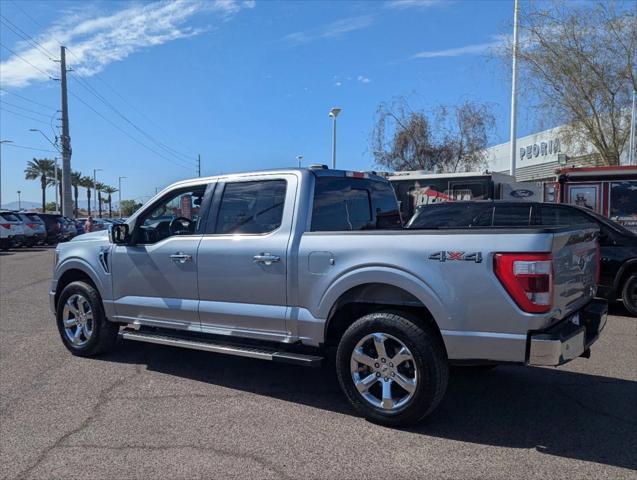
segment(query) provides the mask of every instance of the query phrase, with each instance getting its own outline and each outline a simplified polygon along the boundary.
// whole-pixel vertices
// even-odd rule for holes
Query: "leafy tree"
[[[91,194],[93,186],[93,179],[89,176],[85,176],[83,177],[82,177],[80,185],[85,188],[86,188],[87,192],[87,198],[88,204],[87,213],[90,217],[91,213]]]
[[[103,188],[103,192],[107,194],[108,196],[106,202],[107,200],[108,206],[109,218],[112,218],[112,194],[118,191],[117,189],[113,187],[108,185],[104,185]]]
[[[79,209],[78,205],[79,187],[82,186],[82,176],[81,172],[77,171],[73,171],[71,174],[71,182],[73,187],[74,195],[74,216],[77,217],[78,215]]]
[[[127,217],[131,215],[143,205],[133,200],[122,200],[120,205],[121,215]]]
[[[42,212],[46,212],[46,189],[50,182],[51,175],[54,175],[54,160],[48,159],[39,159],[33,158],[33,160],[29,161],[25,170],[25,178],[28,180],[40,180],[42,193]]]
[[[617,165],[630,133],[630,108],[632,91],[637,88],[635,60],[637,56],[637,10],[634,3],[602,2],[583,2],[578,4],[558,0],[551,2],[534,2],[521,12],[520,25],[520,45],[517,56],[520,66],[520,78],[525,91],[530,95],[542,118],[567,126],[563,131],[567,142],[576,147],[592,143],[605,165]],[[616,8],[627,4],[628,8]]]
[[[46,205],[46,212],[56,212],[57,208],[55,202],[48,202]]]
[[[495,120],[489,108],[485,105],[467,101],[457,106],[437,108],[430,113],[412,110],[404,97],[400,97],[389,103],[384,103],[379,106],[372,136],[372,152],[377,165],[396,171],[413,170],[423,170],[434,173],[447,172],[474,171],[486,166],[486,148],[489,135],[495,125]]]

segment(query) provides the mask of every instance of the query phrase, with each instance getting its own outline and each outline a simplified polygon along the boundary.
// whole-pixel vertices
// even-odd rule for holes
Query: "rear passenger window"
[[[227,183],[223,193],[216,224],[215,233],[220,234],[256,234],[267,233],[275,230],[281,225],[286,189],[286,180],[264,180],[245,182]]]
[[[496,206],[493,215],[493,226],[527,227],[530,223],[530,213],[531,207],[528,205],[504,205],[502,206]]]
[[[401,228],[402,224],[395,195],[391,186],[387,183],[379,181],[364,179],[351,179],[339,177],[317,177],[315,184],[311,231],[349,231],[383,229]]]
[[[573,209],[554,206],[542,206],[540,218],[538,220],[539,225],[548,226],[564,226],[588,224],[595,224],[595,222],[589,217],[584,214]]]

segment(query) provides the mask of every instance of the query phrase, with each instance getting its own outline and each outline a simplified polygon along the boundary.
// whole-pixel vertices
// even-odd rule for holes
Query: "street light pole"
[[[332,168],[335,169],[336,167],[336,119],[338,115],[342,109],[336,107],[331,109],[328,115],[333,119],[332,145]]]
[[[118,179],[118,204],[119,214],[119,218],[122,218],[121,197],[121,180],[127,178],[126,176],[119,176]]]
[[[94,201],[94,205],[97,205],[98,200],[97,193],[96,173],[98,171],[102,171],[102,169],[93,169],[93,181]],[[97,211],[99,212],[102,206],[98,206]]]
[[[1,164],[1,147],[0,149],[0,205],[2,204],[2,200],[1,189],[2,183]],[[13,143],[13,141],[9,140],[0,140],[0,145],[8,143]]]
[[[296,158],[298,162],[298,166],[300,169],[302,165],[303,155],[297,155]]]
[[[519,11],[518,0],[515,0],[514,5],[514,17],[512,59],[512,85],[511,102],[510,135],[510,174],[515,180],[516,168],[516,145],[517,133],[516,129],[517,90],[517,60],[518,38],[518,19]]]
[[[18,199],[18,211],[22,210],[21,209],[21,191],[19,190],[17,191]]]
[[[629,154],[629,164],[634,166],[635,158],[635,151],[637,147],[636,142],[636,124],[636,98],[637,92],[633,89],[632,102],[631,122],[630,129]]]

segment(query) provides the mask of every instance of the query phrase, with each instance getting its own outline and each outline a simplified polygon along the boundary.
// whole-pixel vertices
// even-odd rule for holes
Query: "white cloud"
[[[110,63],[122,60],[138,50],[163,44],[177,39],[190,37],[202,33],[205,29],[197,29],[184,24],[196,14],[209,12],[218,14],[222,20],[227,20],[243,9],[254,7],[254,0],[242,2],[235,0],[194,1],[178,0],[173,2],[164,1],[147,4],[137,4],[109,14],[90,18],[80,15],[72,15],[70,19],[57,23],[34,39],[45,49],[57,58],[60,43],[67,46],[70,54],[66,59],[79,74],[89,76],[100,72]],[[46,76],[13,54],[0,65],[2,84],[8,87],[24,87],[33,82],[47,80]],[[20,56],[51,76],[58,75],[59,66],[48,58],[39,50],[24,42],[12,49]]]
[[[424,58],[456,57],[467,55],[477,55],[486,53],[503,45],[503,39],[499,39],[489,42],[467,45],[460,47],[438,50],[424,51],[418,52],[410,57],[411,59]]]
[[[372,81],[369,78],[361,75],[360,74],[357,78],[358,81],[362,83],[369,83]]]
[[[364,16],[352,17],[338,20],[323,26],[305,31],[294,32],[283,37],[283,40],[295,44],[299,44],[322,38],[333,38],[341,36],[352,31],[359,30],[371,26],[374,22],[374,17],[371,15],[362,15]]]
[[[342,86],[342,82],[338,81],[334,83],[334,86],[338,87]]]
[[[444,3],[450,3],[451,0],[432,0],[389,0],[384,4],[388,8],[398,9],[415,8],[424,8],[433,6],[438,5]]]

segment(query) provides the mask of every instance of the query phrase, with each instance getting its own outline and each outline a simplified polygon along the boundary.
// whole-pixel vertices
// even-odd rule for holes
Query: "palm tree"
[[[96,185],[97,194],[98,198],[97,197],[98,214],[99,218],[102,218],[102,193],[107,185],[97,182]]]
[[[81,180],[81,186],[85,188],[86,188],[87,192],[88,208],[88,216],[92,215],[91,214],[91,191],[93,187],[93,179],[89,176],[84,176]]]
[[[74,193],[74,216],[77,217],[79,212],[78,201],[79,191],[79,187],[82,186],[82,176],[81,172],[77,171],[73,171],[71,174],[71,182],[73,187]]]
[[[54,160],[48,159],[39,159],[33,158],[33,160],[29,161],[25,170],[25,178],[28,180],[35,180],[39,179],[41,183],[42,195],[42,212],[45,213],[46,209],[46,188],[50,183],[50,179],[54,172],[54,167],[55,163]]]
[[[105,185],[103,189],[104,193],[108,194],[107,200],[108,206],[109,218],[112,218],[112,194],[118,191],[117,189],[111,186],[107,185]]]

